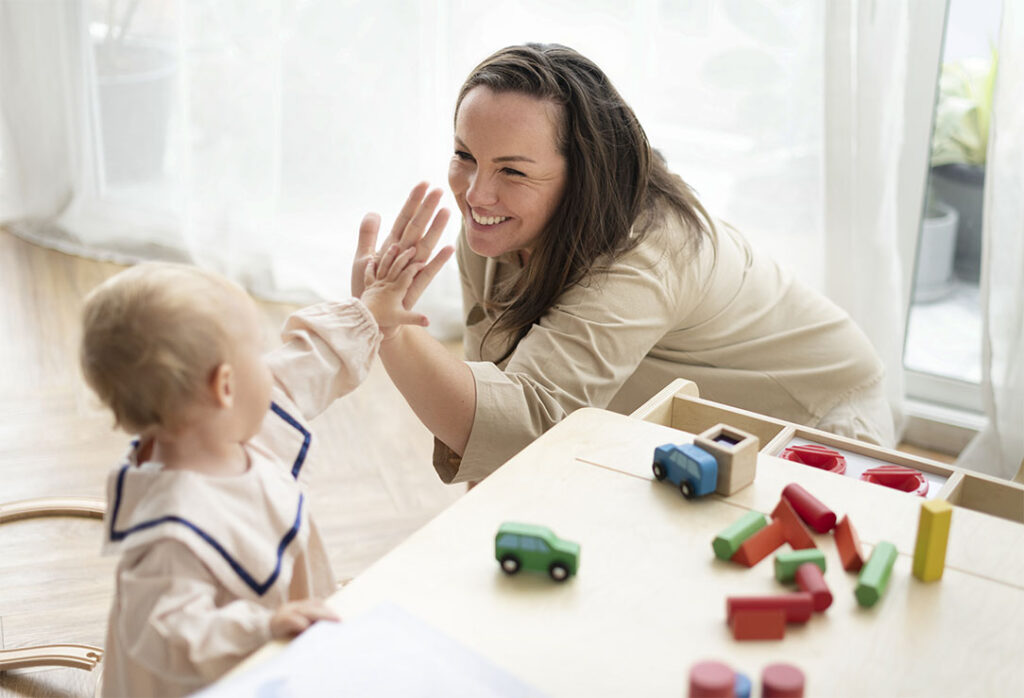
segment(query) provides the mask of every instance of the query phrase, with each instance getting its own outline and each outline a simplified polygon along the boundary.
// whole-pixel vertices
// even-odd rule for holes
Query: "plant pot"
[[[155,179],[163,173],[176,67],[175,53],[160,44],[136,40],[96,42],[95,49],[104,168],[107,184],[114,184]]]
[[[931,184],[935,197],[956,209],[959,217],[957,232],[955,262],[954,268],[957,276],[965,281],[978,283],[980,278],[980,270],[985,171],[983,166],[954,163],[931,168]]]
[[[957,245],[959,217],[957,210],[942,201],[934,200],[929,203],[922,225],[918,252],[913,295],[915,302],[924,303],[940,300],[953,291],[954,259]]]

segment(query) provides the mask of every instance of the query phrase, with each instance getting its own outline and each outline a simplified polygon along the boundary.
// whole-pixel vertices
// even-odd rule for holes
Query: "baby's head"
[[[240,400],[248,403],[244,409],[251,414],[249,421],[262,418],[269,405],[269,377],[260,357],[262,334],[256,305],[240,287],[214,273],[186,265],[147,263],[128,268],[94,289],[85,299],[80,362],[87,383],[113,412],[118,426],[133,434],[158,429],[174,432],[189,423],[198,407],[229,407]]]

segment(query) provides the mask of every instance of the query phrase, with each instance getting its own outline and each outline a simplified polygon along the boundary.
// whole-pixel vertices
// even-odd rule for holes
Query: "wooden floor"
[[[33,246],[0,229],[0,484],[0,502],[43,496],[78,495],[101,497],[106,474],[126,449],[127,437],[111,429],[111,420],[84,385],[77,368],[78,314],[82,297],[94,286],[121,268],[115,265],[75,257]],[[378,362],[366,382],[312,423],[325,457],[331,454],[336,467],[320,479],[310,496],[312,509],[325,539],[339,581],[355,576],[460,496],[466,488],[442,485],[430,464],[431,436],[412,413]],[[82,643],[102,646],[106,615],[112,590],[114,559],[99,557],[101,537],[99,520],[54,518],[10,522],[0,527],[0,649],[51,643]],[[91,672],[64,668],[0,673],[0,696],[92,696],[95,677]],[[293,306],[260,303],[274,335]]]

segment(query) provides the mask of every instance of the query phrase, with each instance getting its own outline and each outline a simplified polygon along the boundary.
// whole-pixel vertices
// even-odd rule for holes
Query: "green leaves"
[[[942,69],[932,142],[931,163],[932,167],[954,163],[985,165],[994,86],[997,67],[997,52],[993,47],[990,59],[972,58],[944,64]]]

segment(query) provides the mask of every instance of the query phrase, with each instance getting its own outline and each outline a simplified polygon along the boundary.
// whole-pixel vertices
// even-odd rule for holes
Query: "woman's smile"
[[[483,227],[492,228],[510,219],[508,216],[494,216],[481,214],[471,208],[470,211],[472,219],[474,222]]]

